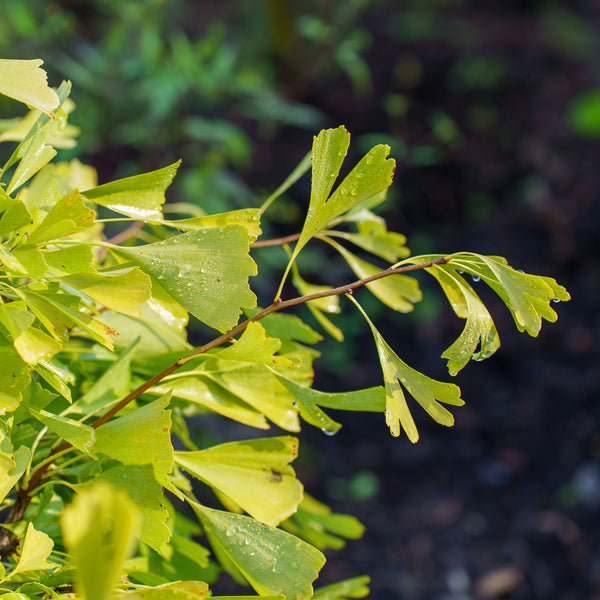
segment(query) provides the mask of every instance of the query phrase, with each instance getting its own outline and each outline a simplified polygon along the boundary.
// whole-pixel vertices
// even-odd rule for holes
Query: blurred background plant
[[[366,540],[347,549],[332,578],[350,577],[372,557],[373,597],[453,598],[487,590],[488,597],[578,598],[583,593],[600,593],[600,543],[586,536],[600,510],[600,441],[595,424],[597,417],[600,272],[598,238],[600,183],[597,176],[600,105],[598,59],[600,8],[594,1],[533,0],[497,2],[485,0],[232,0],[225,2],[178,0],[23,0],[0,5],[0,55],[10,58],[43,58],[52,83],[71,78],[76,109],[69,121],[86,125],[76,148],[64,151],[62,157],[77,156],[97,167],[101,182],[184,160],[169,200],[193,204],[209,213],[258,204],[276,188],[310,148],[312,135],[320,128],[345,124],[353,134],[351,162],[377,142],[389,143],[398,164],[396,182],[385,206],[389,229],[404,232],[414,253],[468,250],[505,256],[525,270],[556,276],[574,295],[557,325],[543,332],[544,350],[508,333],[496,360],[469,368],[460,383],[468,403],[457,419],[457,432],[429,430],[417,448],[409,448],[401,441],[383,439],[379,423],[347,420],[335,443],[327,442],[328,454],[308,456],[301,479],[316,486],[320,472],[332,472],[320,490],[345,510],[344,499],[358,503],[367,528]],[[409,317],[364,302],[386,331],[395,332],[395,349],[433,377],[444,377],[439,354],[460,326],[423,279],[424,299]],[[351,343],[327,345],[317,377],[320,387],[353,388],[377,383],[377,364],[366,360],[373,352],[363,327],[350,311],[332,317]],[[296,232],[298,215],[307,207],[308,183],[303,179],[269,210],[265,238]],[[319,248],[304,255],[302,267],[311,283],[344,281],[351,277],[333,257]],[[507,563],[519,573],[491,595],[485,577]],[[285,258],[256,250],[262,268],[277,272]],[[265,303],[271,288],[257,290]],[[501,329],[505,314],[493,314]]]

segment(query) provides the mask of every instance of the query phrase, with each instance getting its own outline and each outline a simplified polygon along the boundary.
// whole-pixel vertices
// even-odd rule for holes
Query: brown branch
[[[246,329],[250,323],[258,321],[270,314],[287,308],[321,298],[330,296],[346,294],[373,281],[392,275],[425,269],[434,265],[446,264],[450,260],[447,256],[423,263],[407,265],[394,268],[389,268],[369,277],[343,286],[304,296],[300,296],[289,300],[275,302],[255,315],[218,337],[178,360],[146,381],[126,396],[102,416],[97,419],[90,427],[97,428],[104,424],[117,414],[126,406],[160,381],[186,364],[191,360],[231,340]],[[41,481],[49,467],[52,463],[48,461],[32,474],[26,487],[19,491],[15,502],[5,523],[13,523],[21,519],[30,501],[31,493]],[[14,542],[10,538],[10,532],[6,529],[0,533],[0,554],[10,552]],[[49,456],[57,454],[70,448],[71,444],[65,442],[52,450]]]
[[[268,247],[269,246],[281,245],[292,242],[297,241],[302,233],[296,233],[283,237],[265,240],[255,242],[251,247],[252,248]]]

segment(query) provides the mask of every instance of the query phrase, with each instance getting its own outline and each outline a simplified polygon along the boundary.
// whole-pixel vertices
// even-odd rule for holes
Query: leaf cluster
[[[351,137],[344,127],[319,132],[310,155],[277,191],[281,193],[312,166],[312,189],[305,221],[298,235],[261,244],[285,247],[290,258],[272,304],[260,309],[248,282],[258,271],[250,251],[260,245],[261,223],[276,194],[259,209],[246,209],[208,216],[185,215],[185,207],[171,207],[181,218],[164,218],[165,195],[179,164],[98,186],[94,171],[76,162],[52,163],[58,146],[74,134],[67,124],[69,83],[50,91],[38,61],[0,61],[0,92],[28,104],[33,110],[12,128],[18,144],[1,170],[0,212],[0,492],[6,514],[0,540],[1,556],[0,589],[17,598],[82,597],[89,599],[205,598],[222,571],[265,598],[336,599],[364,597],[369,579],[362,576],[316,590],[312,586],[326,560],[322,551],[361,536],[363,526],[350,515],[340,515],[305,493],[291,465],[297,455],[302,421],[333,434],[341,427],[329,410],[382,412],[393,436],[404,430],[413,443],[419,435],[406,397],[411,396],[436,422],[450,427],[454,416],[444,405],[461,406],[460,388],[416,371],[397,355],[371,321],[352,292],[364,287],[392,310],[408,313],[422,296],[413,272],[424,271],[436,279],[457,316],[466,322],[460,337],[444,352],[450,374],[495,352],[500,342],[491,317],[466,274],[488,285],[508,307],[519,330],[536,336],[543,320],[557,319],[549,303],[570,298],[553,279],[517,272],[501,258],[465,253],[411,257],[403,235],[388,231],[385,221],[373,211],[384,199],[396,168],[387,146],[376,146],[335,186]],[[382,365],[382,385],[352,392],[328,393],[313,389],[313,362],[320,353],[313,347],[324,336],[287,309],[306,304],[325,334],[344,339],[332,316],[341,310],[340,297],[364,316]],[[295,259],[314,240],[337,250],[358,279],[336,289],[304,281]],[[189,426],[190,418],[217,415],[262,431],[277,426],[284,434],[201,446]],[[185,336],[188,319],[193,317],[215,331],[213,339],[195,348]],[[127,227],[119,242],[105,237],[98,206]],[[300,295],[286,300],[281,297],[289,274]]]

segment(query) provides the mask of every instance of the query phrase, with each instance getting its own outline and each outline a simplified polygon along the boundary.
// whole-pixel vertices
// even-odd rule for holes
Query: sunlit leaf
[[[460,388],[455,385],[434,380],[406,365],[394,352],[385,341],[356,300],[350,296],[350,298],[360,310],[370,327],[373,334],[382,368],[386,393],[386,422],[393,436],[399,436],[402,426],[411,442],[416,443],[420,437],[404,396],[403,387],[437,423],[447,426],[452,426],[455,422],[453,416],[441,403],[459,406],[465,404],[460,397]]]
[[[84,191],[83,195],[97,204],[133,218],[155,220],[161,218],[163,205],[165,201],[165,190],[171,183],[179,166],[180,161],[169,166],[144,174],[137,175],[112,182]]]
[[[0,236],[7,235],[29,223],[31,217],[26,207],[22,202],[15,200],[13,204],[4,210],[0,219]]]
[[[175,459],[178,464],[203,481],[225,494],[252,516],[263,523],[275,526],[294,512],[302,499],[303,489],[289,463],[297,457],[298,439],[289,437],[266,438],[229,443],[194,452],[175,452]]]
[[[355,516],[332,512],[330,507],[318,501],[306,493],[298,511],[282,524],[283,528],[295,535],[300,537],[319,549],[324,550],[330,548],[338,550],[346,546],[346,539],[359,539],[363,535],[365,528]]]
[[[93,265],[94,257],[91,247],[87,245],[77,244],[62,248],[44,251],[43,256],[47,264],[52,268],[66,274],[96,273]]]
[[[96,438],[94,428],[74,420],[42,410],[30,405],[25,406],[31,414],[51,431],[84,453],[90,453]]]
[[[312,152],[312,187],[309,208],[301,235],[294,249],[293,256],[297,255],[302,247],[319,231],[325,229],[330,222],[355,206],[387,189],[391,183],[395,167],[395,161],[387,158],[390,148],[384,145],[378,145],[367,153],[342,182],[329,198],[330,193],[349,146],[350,135],[342,125],[336,129],[325,130],[315,137]]]
[[[96,429],[96,441],[92,449],[107,455],[125,464],[145,465],[150,464],[154,470],[157,479],[161,485],[167,480],[166,475],[172,471],[173,465],[173,450],[170,437],[170,410],[165,410],[171,400],[168,394],[123,416],[108,422]]]
[[[325,562],[325,558],[320,551],[296,537],[278,529],[263,524],[249,517],[210,509],[195,503],[191,503],[203,526],[217,557],[223,556],[232,562],[259,594],[264,595],[282,594],[289,600],[305,600],[312,597],[313,591],[312,584]]]
[[[228,391],[234,394],[283,429],[295,432],[300,430],[297,410],[294,406],[292,396],[278,379],[276,375],[263,365],[250,365],[227,371],[227,363],[223,360],[220,364],[224,367],[221,373],[209,373],[210,377]]]
[[[261,234],[260,223],[260,214],[259,209],[250,208],[233,211],[184,219],[169,221],[169,224],[181,230],[187,231],[208,228],[212,228],[225,225],[239,224],[247,228],[251,243]]]
[[[163,493],[161,485],[156,481],[151,465],[128,465],[118,465],[102,473],[94,481],[103,481],[107,482],[117,489],[126,491],[129,497],[140,513],[141,519],[139,533],[139,539],[160,553],[163,552],[163,548],[170,540],[171,532],[166,523],[169,515],[163,503]]]
[[[249,241],[247,228],[239,225],[228,225],[215,228],[194,231],[151,244],[128,248],[112,248],[113,252],[125,256],[140,265],[145,272],[156,278],[168,293],[187,310],[203,322],[220,331],[226,331],[237,323],[241,309],[256,306],[256,298],[248,286],[248,277],[256,274],[256,265],[248,255]]]
[[[38,126],[38,130],[31,140],[26,153],[18,164],[7,188],[8,193],[11,193],[29,179],[51,160],[56,155],[56,151],[51,145],[46,145],[42,129]]]
[[[119,593],[113,596],[113,600],[199,600],[203,599],[208,591],[208,584],[198,581],[177,581],[160,585],[150,588],[140,588],[132,592],[126,592]]]
[[[268,429],[269,427],[264,415],[244,402],[240,398],[206,376],[192,374],[188,376],[180,376],[173,380],[167,380],[152,388],[152,392],[161,394],[171,392],[174,398],[183,400],[202,409],[206,412],[210,411],[255,428]]]
[[[346,600],[354,598],[362,598],[368,596],[370,592],[369,585],[370,581],[370,577],[366,576],[359,576],[325,586],[317,589],[313,597],[316,600]]]
[[[405,313],[414,310],[414,304],[422,299],[422,293],[416,279],[407,275],[395,274],[375,280],[366,284],[366,288],[374,294],[384,304],[397,311]],[[379,273],[382,269],[359,258],[329,238],[329,243],[334,246],[343,257],[359,279],[364,279]]]
[[[406,246],[406,237],[399,233],[387,231],[385,224],[382,220],[375,220],[374,215],[368,220],[357,221],[358,233],[350,233],[339,231],[328,231],[327,235],[341,238],[345,240],[349,241],[363,249],[391,263],[395,262],[402,258],[409,256],[410,252]]]
[[[464,367],[470,359],[481,360],[489,357],[498,349],[500,343],[494,323],[486,307],[465,280],[456,272],[454,267],[446,265],[442,266],[435,265],[427,269],[438,281],[442,287],[455,313],[461,318],[466,319],[465,327],[457,340],[442,354],[442,358],[448,358],[448,369],[450,374],[454,374]]]
[[[229,360],[277,366],[282,364],[289,365],[293,364],[289,359],[276,355],[281,345],[280,339],[265,336],[265,331],[261,324],[257,322],[250,322],[240,338],[229,347],[219,350],[211,355],[221,360]]]
[[[82,273],[61,277],[58,281],[74,288],[112,310],[135,317],[140,317],[140,304],[144,302],[151,296],[151,285],[150,278],[138,268],[106,271],[101,273]]]
[[[497,293],[507,306],[512,314],[519,331],[525,331],[532,336],[537,336],[541,327],[542,319],[552,322],[556,321],[558,314],[548,305],[552,301],[566,301],[571,298],[565,288],[557,284],[555,280],[548,277],[527,274],[516,270],[509,266],[504,258],[485,256],[468,253],[462,253],[451,257],[451,264],[483,281]]]
[[[32,451],[26,446],[20,446],[11,459],[14,462],[14,466],[10,467],[5,473],[0,484],[0,501],[3,501],[20,479],[28,467],[32,457]]]
[[[0,416],[17,408],[22,396],[21,394],[23,390],[30,382],[29,367],[18,354],[12,345],[8,346],[0,345]]]
[[[44,63],[41,59],[27,60],[16,60],[0,59],[0,93],[15,99],[49,114],[59,103],[59,99],[55,91],[48,86],[46,72],[39,67]]]
[[[47,534],[36,530],[31,522],[28,525],[23,543],[19,560],[11,575],[27,571],[36,570],[46,570],[56,568],[58,564],[48,560],[52,552],[54,546],[54,542]]]
[[[78,494],[72,504],[65,509],[61,518],[63,540],[72,557],[73,564],[76,570],[75,574],[76,588],[86,600],[108,600],[121,572],[124,561],[133,551],[140,520],[139,514],[128,495],[105,482],[99,482]]]
[[[344,393],[332,393],[322,392],[303,385],[298,384],[281,376],[280,381],[292,395],[299,408],[301,417],[309,423],[321,429],[328,434],[336,433],[341,426],[322,411],[320,407],[325,407],[343,410],[350,410],[374,412],[383,412],[385,408],[385,390],[381,387],[371,388]]]
[[[46,216],[37,228],[33,230],[28,240],[27,244],[40,244],[52,240],[65,237],[85,230],[93,225],[96,216],[96,212],[86,206],[81,195],[76,189],[60,199]]]
[[[112,350],[113,346],[112,335],[119,335],[115,329],[97,319],[90,316],[79,310],[80,299],[69,294],[55,293],[42,290],[38,291],[31,288],[21,287],[18,292],[24,299],[28,307],[38,318],[44,327],[57,339],[67,340],[73,327],[79,327],[83,333]]]

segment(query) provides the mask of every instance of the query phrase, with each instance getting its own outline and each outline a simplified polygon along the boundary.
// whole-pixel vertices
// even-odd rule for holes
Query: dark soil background
[[[307,428],[302,434],[305,457],[297,469],[308,490],[337,509],[357,515],[367,528],[364,538],[329,556],[322,578],[324,583],[365,573],[372,577],[372,599],[457,600],[483,598],[576,600],[600,597],[600,434],[598,430],[600,253],[600,147],[598,138],[569,127],[569,103],[578,93],[599,84],[600,1],[489,1],[257,2],[179,2],[190,34],[200,34],[203,24],[218,17],[239,34],[244,28],[244,12],[286,7],[291,13],[311,10],[343,21],[345,7],[364,5],[338,42],[308,47],[298,36],[274,35],[272,63],[279,93],[289,101],[311,106],[319,116],[318,127],[285,126],[266,130],[229,106],[223,113],[257,144],[240,177],[249,188],[273,190],[307,151],[316,128],[346,124],[357,155],[379,140],[390,144],[399,164],[386,215],[389,228],[406,234],[414,253],[468,251],[505,256],[513,267],[555,278],[571,292],[571,302],[557,305],[558,323],[544,325],[537,339],[517,333],[507,311],[486,293],[503,345],[490,361],[470,364],[456,377],[467,406],[455,410],[456,426],[447,430],[421,418],[419,444],[389,437],[381,415],[338,415],[344,427],[333,440]],[[462,329],[433,284],[421,278],[427,298],[411,317],[380,312],[376,323],[390,344],[408,363],[436,378],[447,379],[440,355]],[[352,326],[344,351],[327,345],[315,385],[322,389],[354,389],[381,383],[373,342],[362,327]],[[163,167],[167,150],[139,158],[136,148],[115,145],[113,137],[109,147],[88,149],[87,161],[98,168],[103,182],[114,176],[120,164],[137,160],[147,168]],[[79,18],[79,34],[94,39],[95,19],[106,18],[81,2],[63,2]],[[355,33],[361,60],[335,55],[341,38]],[[298,185],[289,196],[306,204],[306,184]],[[73,78],[78,97],[76,75],[65,69],[61,76]],[[282,233],[294,232],[294,225],[281,223]],[[162,133],[149,130],[147,144]]]

